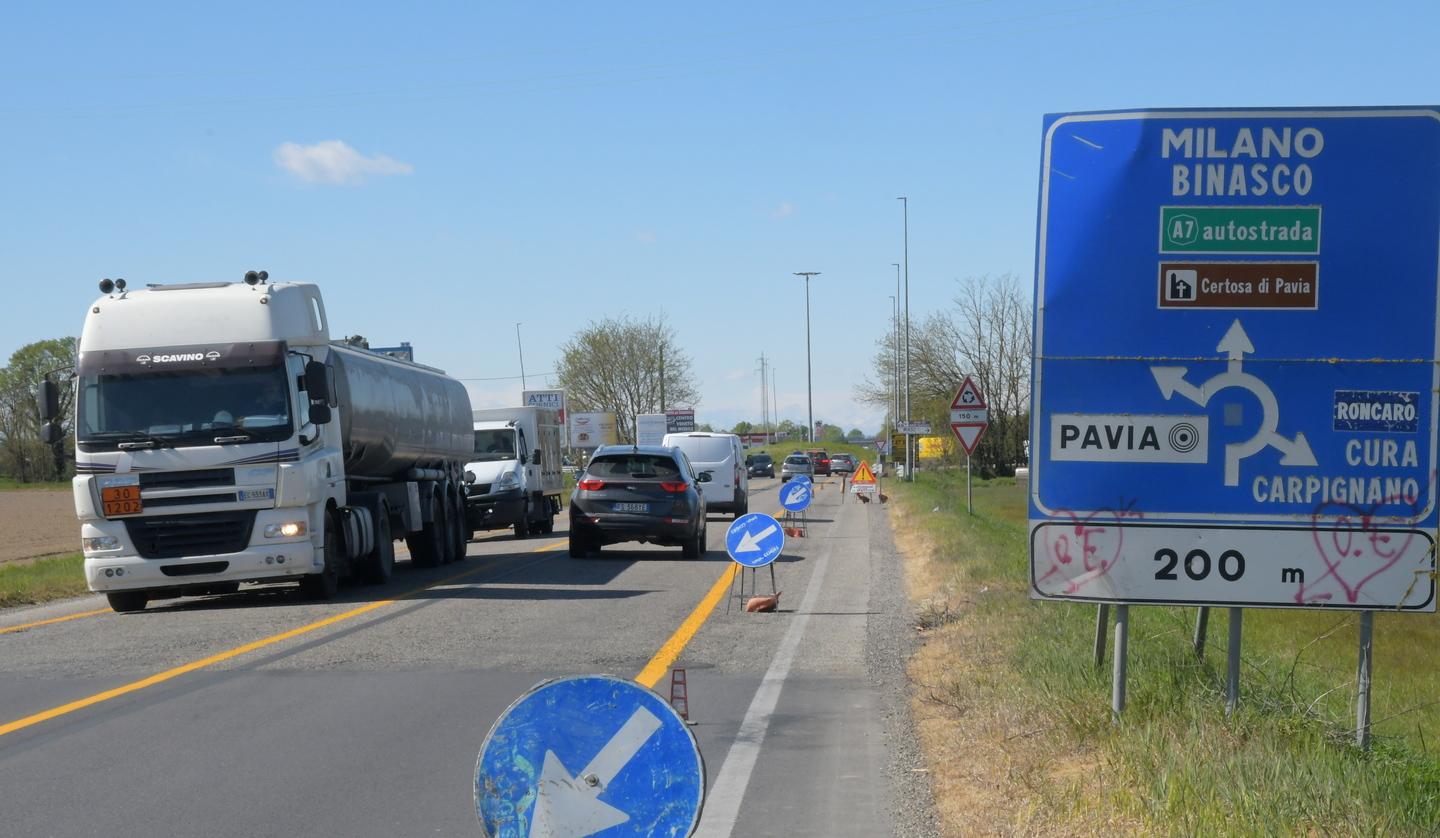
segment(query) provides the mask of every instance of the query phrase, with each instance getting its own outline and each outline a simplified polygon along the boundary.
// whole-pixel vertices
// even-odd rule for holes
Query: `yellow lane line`
[[[731,561],[729,567],[715,582],[705,596],[635,678],[637,682],[648,688],[653,688],[663,678],[670,666],[678,657],[729,590],[739,565]]]
[[[375,601],[351,610],[326,618],[170,669],[142,679],[1,725],[0,737],[79,710],[174,679],[182,675],[214,665],[370,612],[440,586],[445,585],[487,569],[482,565],[414,589],[390,599]],[[535,548],[532,553],[556,549],[559,543]]]
[[[57,617],[11,626],[0,628],[0,634],[17,632],[36,627],[68,621],[96,615],[113,613],[109,607]]]

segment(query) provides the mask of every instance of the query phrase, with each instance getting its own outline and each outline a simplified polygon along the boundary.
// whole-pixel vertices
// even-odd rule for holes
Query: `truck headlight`
[[[112,550],[119,548],[119,539],[115,536],[103,536],[99,537],[89,537],[81,539],[84,552],[92,552]]]
[[[270,524],[265,527],[264,538],[291,538],[305,535],[309,529],[306,521],[288,521],[282,523]]]
[[[495,490],[506,490],[518,488],[520,483],[518,476],[515,471],[506,471],[495,484]]]

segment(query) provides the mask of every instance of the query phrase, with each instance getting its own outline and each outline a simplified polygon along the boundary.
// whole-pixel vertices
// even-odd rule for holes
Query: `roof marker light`
[[[109,294],[114,290],[115,286],[114,282],[108,278],[103,278],[99,284],[99,290],[104,294]]]

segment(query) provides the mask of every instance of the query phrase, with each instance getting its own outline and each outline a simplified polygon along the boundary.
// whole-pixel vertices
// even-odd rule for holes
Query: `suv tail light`
[[[577,488],[587,491],[593,491],[602,489],[605,485],[604,481],[596,479],[587,479],[580,480]]]
[[[660,485],[663,490],[669,493],[683,493],[687,491],[689,484],[685,482],[661,482]]]

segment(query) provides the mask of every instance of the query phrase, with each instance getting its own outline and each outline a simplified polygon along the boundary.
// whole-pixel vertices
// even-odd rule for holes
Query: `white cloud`
[[[772,219],[780,219],[788,217],[794,214],[795,208],[789,201],[781,201],[771,212]]]
[[[413,166],[382,154],[366,157],[341,140],[327,140],[308,145],[287,142],[280,145],[273,154],[274,161],[281,168],[303,181],[333,185],[351,185],[360,183],[369,175],[407,175],[413,172]]]

